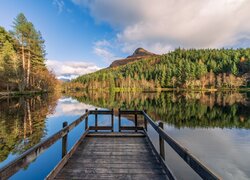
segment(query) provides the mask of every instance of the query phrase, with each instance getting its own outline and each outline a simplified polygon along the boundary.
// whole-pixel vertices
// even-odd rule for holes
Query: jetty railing
[[[145,121],[147,121],[154,129],[159,135],[159,148],[160,154],[163,159],[165,159],[164,141],[169,144],[176,153],[193,169],[201,178],[206,179],[222,179],[211,170],[207,167],[193,155],[185,148],[166,133],[163,128],[163,123],[161,122],[157,125],[149,116],[145,111],[142,111]]]
[[[64,121],[63,125],[63,129],[62,129],[50,137],[43,141],[39,143],[25,152],[19,157],[0,169],[0,179],[6,179],[14,174],[22,168],[26,166],[39,156],[43,152],[51,146],[58,140],[62,138],[62,159],[58,165],[50,173],[49,177],[53,177],[53,175],[59,173],[55,171],[57,171],[58,167],[63,167],[82,141],[90,131],[109,130],[112,132],[114,131],[114,110],[99,110],[95,109],[90,111],[86,110],[85,114],[80,117],[69,125],[68,125]],[[222,179],[214,173],[193,155],[189,151],[167,134],[164,130],[163,123],[156,124],[149,116],[146,112],[146,110],[142,111],[138,110],[122,110],[118,109],[118,128],[119,132],[124,130],[143,131],[148,137],[148,124],[152,126],[154,130],[158,133],[159,137],[159,153],[163,162],[165,159],[164,141],[169,144],[172,149],[203,179]],[[79,139],[67,153],[67,136],[70,131],[83,121],[85,119],[85,131]],[[98,115],[111,115],[111,126],[98,126]],[[121,115],[134,115],[134,126],[121,126]],[[88,117],[90,115],[95,115],[95,126],[89,126]],[[143,116],[143,126],[138,126],[138,115]],[[173,175],[171,179],[175,179]],[[151,144],[150,138],[148,138]]]
[[[90,109],[89,114],[91,114],[95,115],[95,126],[91,126],[90,125],[89,130],[96,130],[94,131],[103,130],[111,130],[113,133],[114,127],[114,112],[113,108],[112,110],[99,110],[96,108],[95,110],[91,110]],[[98,126],[98,115],[111,115],[111,126]]]
[[[0,180],[5,179],[7,179],[16,173],[21,169],[27,166],[28,165],[47,149],[60,139],[63,138],[62,141],[62,157],[66,156],[67,152],[67,134],[78,125],[86,118],[88,117],[89,113],[90,112],[87,112],[81,116],[73,122],[72,123],[68,125],[64,122],[63,124],[63,128],[59,131],[53,135],[37,144],[31,148],[26,151],[21,155],[0,169]],[[83,135],[84,137],[88,132],[89,130],[88,127]]]

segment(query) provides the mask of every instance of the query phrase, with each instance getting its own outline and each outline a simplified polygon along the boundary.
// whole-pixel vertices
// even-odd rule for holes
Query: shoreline
[[[109,88],[105,89],[102,88],[98,89],[82,89],[74,91],[67,91],[69,92],[76,92],[87,91],[108,92],[146,92],[162,92],[173,91],[177,92],[181,91],[192,92],[211,92],[209,93],[218,92],[250,92],[250,87],[246,88],[225,88],[215,89],[217,88],[209,89],[196,89],[178,88],[159,88],[149,89],[131,88],[115,88],[111,90]],[[66,91],[65,91],[66,94],[68,92]]]
[[[29,95],[34,95],[48,93],[48,91],[22,91],[24,92],[14,91],[8,92],[4,91],[6,92],[0,92],[0,96],[1,98],[8,97],[15,97]]]

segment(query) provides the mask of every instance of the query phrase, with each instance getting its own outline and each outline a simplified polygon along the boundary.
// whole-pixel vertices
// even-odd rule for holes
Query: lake
[[[71,123],[85,112],[85,109],[92,109],[96,108],[105,109],[117,108],[126,109],[132,109],[136,108],[140,110],[146,109],[150,117],[156,121],[160,121],[164,122],[164,130],[187,149],[207,166],[224,179],[250,179],[250,173],[250,93],[226,92],[207,93],[203,92],[185,92],[137,93],[133,92],[127,93],[84,92],[61,96],[57,95],[49,95],[4,99],[0,99],[0,168],[7,164],[28,149],[61,129],[64,121]],[[43,179],[55,166],[61,160],[61,141],[58,141],[28,166],[18,172],[10,179]],[[167,144],[165,144],[166,162],[178,179],[199,179],[199,177],[186,165]],[[84,121],[68,134],[68,149],[73,145],[84,131]],[[149,134],[154,143],[156,148],[158,147],[158,136],[154,130],[149,126]],[[122,124],[131,125],[134,123],[130,117],[122,117]],[[99,118],[99,123],[104,124],[107,122],[104,116]],[[91,115],[89,119],[90,123],[94,123],[94,117]],[[118,119],[116,115],[115,120],[115,126],[116,128]]]

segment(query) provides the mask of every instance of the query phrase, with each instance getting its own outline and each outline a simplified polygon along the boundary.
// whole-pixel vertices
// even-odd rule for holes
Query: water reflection
[[[249,143],[250,135],[250,131],[242,129],[231,129],[211,128],[207,129],[197,128],[196,129],[184,128],[180,130],[170,127],[166,125],[165,128],[168,133],[173,137],[180,142],[205,164],[224,179],[245,179],[245,180],[250,178],[249,163],[250,165],[250,141]],[[182,171],[184,168],[184,164],[180,161],[176,160],[177,158],[173,154],[175,153],[169,152],[169,148],[166,148],[168,152],[167,153],[168,155],[167,160],[172,170],[173,168],[179,178],[183,177]],[[188,179],[195,179],[193,178],[185,178]]]
[[[235,93],[229,92],[221,93],[208,93],[194,92],[190,93],[184,92],[174,93],[170,92],[156,93],[116,93],[92,92],[90,93],[82,93],[74,94],[74,97],[81,102],[105,108],[118,108],[131,109],[135,108],[142,109],[147,109],[148,113],[156,120],[161,120],[168,123],[169,125],[173,125],[175,128],[190,127],[190,128],[201,127],[240,128],[250,129],[250,99],[248,93]]]
[[[250,129],[250,93],[223,92],[211,93],[191,92],[193,93],[181,92],[175,93],[171,92],[153,93],[115,93],[115,94],[96,92],[90,93],[83,93],[75,94],[74,98],[81,102],[91,104],[105,108],[116,108],[120,107],[126,109],[131,109],[135,108],[142,109],[147,109],[149,115],[154,119],[164,121],[165,130],[175,139],[183,145],[206,165],[219,175],[225,179],[250,179],[250,173],[249,169],[250,159]],[[200,179],[171,149],[166,143],[166,161],[167,163],[178,179]],[[150,136],[157,148],[158,146],[158,135],[150,128]]]
[[[40,142],[43,137],[46,136],[46,129],[45,122],[47,114],[53,114],[56,106],[58,97],[53,95],[54,96],[49,96],[45,93],[44,95],[31,97],[9,98],[0,100],[0,134],[0,161],[3,166],[5,159],[7,164],[7,159],[9,155],[19,155],[36,144]]]
[[[171,93],[173,92],[153,93],[122,93],[86,92],[71,94],[65,97],[54,96],[45,96],[26,97],[0,100],[0,167],[1,167],[32,146],[61,129],[64,121],[72,122],[85,112],[85,109],[93,109],[96,107],[112,109],[110,108],[116,108],[115,113],[117,116],[117,108],[130,109],[136,108],[141,109],[147,109],[148,113],[153,119],[165,121],[164,127],[169,134],[186,147],[209,167],[225,179],[250,179],[250,172],[248,166],[250,162],[250,93],[234,93],[230,92],[220,93],[201,93],[195,92],[189,93],[185,92]],[[12,179],[43,179],[55,166],[59,161],[61,157],[61,142],[59,141],[54,146],[50,148],[24,170],[22,170],[12,177]],[[170,147],[166,147],[166,158],[169,166],[174,172],[178,179],[197,179],[197,175],[191,174],[184,162],[181,160],[172,152]],[[83,132],[84,126],[82,122],[69,136],[69,146],[70,148]],[[124,116],[121,121],[127,125],[133,125],[133,117],[128,116]],[[158,139],[158,135],[149,129],[157,148]],[[100,125],[107,125],[107,117],[99,117],[100,121]],[[94,124],[93,117],[89,117],[89,121]],[[117,130],[117,117],[115,117],[115,126]],[[42,170],[36,167],[43,167]]]

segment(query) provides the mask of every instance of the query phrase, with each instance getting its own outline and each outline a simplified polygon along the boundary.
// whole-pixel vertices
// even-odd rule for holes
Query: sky
[[[34,24],[37,30],[40,30],[45,41],[47,56],[47,66],[55,72],[58,77],[68,77],[72,78],[82,74],[90,73],[102,68],[109,66],[112,61],[118,59],[131,55],[136,48],[142,47],[152,52],[160,54],[166,53],[179,47],[184,48],[233,48],[250,47],[250,0],[140,0],[0,0],[0,25],[8,30],[12,29],[13,20],[20,12],[24,13],[28,20]]]

